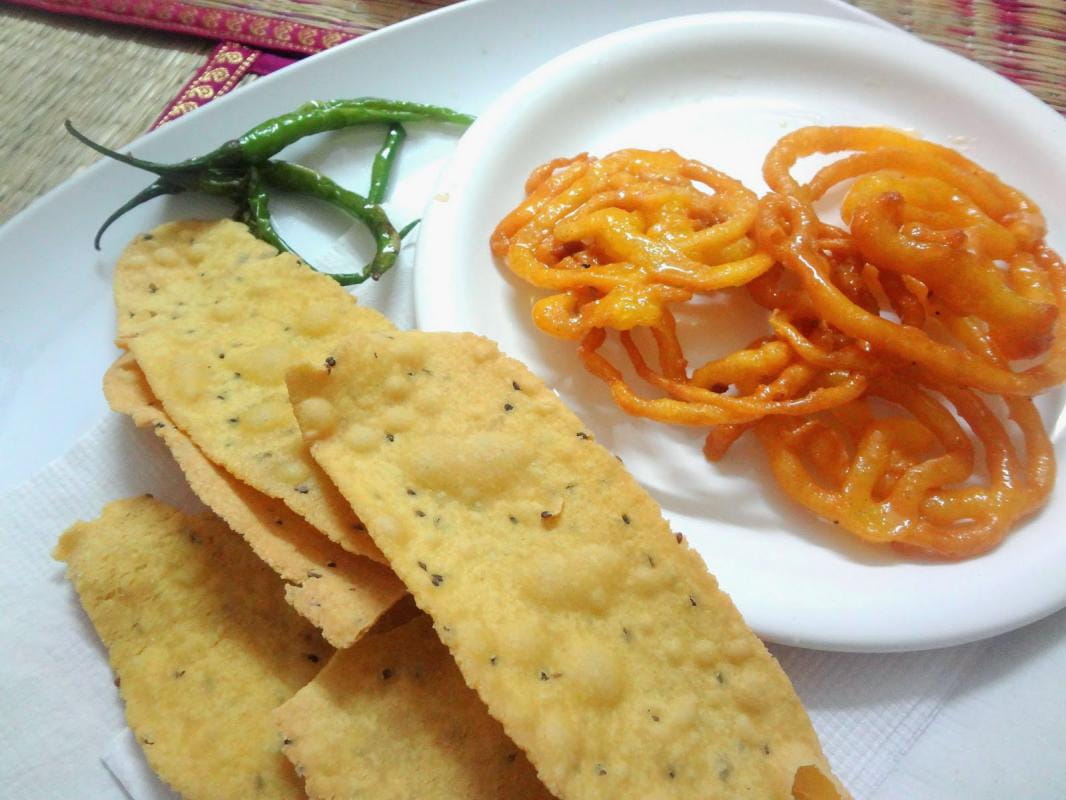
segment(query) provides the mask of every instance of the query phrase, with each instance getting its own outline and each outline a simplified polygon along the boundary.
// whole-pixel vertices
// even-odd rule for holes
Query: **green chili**
[[[363,223],[371,233],[375,243],[376,254],[360,273],[330,274],[343,285],[359,284],[369,278],[376,280],[395,263],[400,248],[400,236],[380,207],[366,198],[340,186],[329,178],[309,168],[281,161],[272,161],[255,169],[258,181],[273,188],[310,196],[329,204]],[[255,209],[249,201],[247,213],[254,231],[264,231],[276,240],[269,242],[279,248],[290,249],[276,233],[271,222],[265,193],[257,189],[254,197]]]
[[[365,124],[437,121],[467,126],[473,122],[474,117],[443,107],[375,98],[362,98],[351,100],[310,101],[292,112],[278,116],[254,127],[236,139],[232,139],[205,155],[170,164],[151,162],[109,150],[89,139],[74,128],[70,121],[66,121],[66,129],[84,144],[116,160],[162,175],[176,175],[211,167],[234,168],[264,163],[287,146],[309,135]]]
[[[374,123],[429,121],[445,122],[467,126],[473,122],[474,117],[443,107],[374,98],[362,98],[354,100],[310,101],[293,112],[275,118],[253,128],[237,139],[222,145],[214,154],[208,154],[202,159],[221,158],[225,164],[232,158],[246,164],[262,163],[292,143],[308,135],[360,125]]]
[[[380,204],[385,198],[393,166],[398,156],[399,150],[406,137],[406,132],[402,124],[393,122],[390,126],[383,144],[374,158],[371,175],[370,187],[367,197],[371,202]]]
[[[73,136],[91,148],[115,160],[154,173],[159,178],[132,198],[107,218],[95,236],[94,244],[99,250],[102,235],[113,222],[133,208],[158,196],[194,191],[231,198],[238,206],[237,217],[246,223],[254,235],[281,250],[291,250],[273,226],[269,210],[268,187],[308,195],[332,205],[365,224],[375,240],[376,255],[360,272],[331,276],[344,285],[359,284],[368,278],[377,279],[396,262],[401,239],[418,224],[418,219],[397,232],[378,203],[384,200],[393,166],[407,134],[403,122],[434,121],[469,126],[474,117],[443,107],[375,98],[352,99],[308,102],[292,112],[270,119],[204,155],[171,164],[153,162],[111,150],[87,138],[67,120],[66,128]],[[368,196],[364,197],[347,189],[309,168],[269,159],[289,145],[306,136],[347,127],[388,122],[389,130],[373,162]]]

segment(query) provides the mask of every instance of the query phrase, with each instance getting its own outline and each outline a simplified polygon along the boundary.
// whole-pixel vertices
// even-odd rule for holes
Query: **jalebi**
[[[775,479],[792,499],[864,540],[954,559],[994,548],[1015,522],[1044,503],[1054,479],[1054,453],[1030,396],[1066,380],[1066,265],[1045,242],[1045,221],[1033,201],[959,153],[900,132],[881,128],[811,127],[784,136],[769,153],[762,172],[772,192],[760,199],[731,177],[670,151],[621,150],[599,159],[585,155],[548,162],[530,175],[526,200],[499,223],[491,248],[521,278],[552,293],[533,305],[534,324],[554,336],[578,341],[583,365],[608,385],[616,403],[628,413],[675,424],[709,427],[703,452],[712,460],[722,459],[736,438],[752,428],[767,453]],[[677,332],[677,313],[695,297],[743,286],[767,321],[766,335],[691,369]],[[615,330],[631,371],[653,395],[637,390],[602,347]],[[814,154],[842,154],[803,184],[791,174],[798,161]],[[838,225],[821,217],[828,193],[844,181]],[[654,344],[654,363],[641,348],[642,337]],[[1004,415],[1019,429],[1020,445],[1009,434]]]
[[[1038,208],[1029,199],[955,151],[882,128],[804,128],[781,139],[766,158],[763,175],[775,193],[763,198],[754,231],[758,244],[801,281],[804,290],[821,317],[843,333],[866,342],[884,358],[902,363],[917,362],[942,381],[997,394],[1029,396],[1063,382],[1066,374],[1066,266],[1044,242],[1045,224]],[[813,206],[833,186],[846,179],[856,179],[841,207],[855,254],[879,276],[896,275],[915,301],[925,305],[929,316],[948,314],[981,319],[1006,359],[1045,357],[1042,363],[1017,372],[1005,364],[992,363],[913,324],[901,324],[884,316],[881,309],[860,306],[833,280],[834,256],[821,247],[818,239],[824,227]],[[801,156],[860,150],[821,169],[808,184],[800,185],[789,170]]]
[[[866,378],[847,371],[805,367],[787,346],[758,347],[726,362],[716,361],[695,370],[691,379],[671,309],[699,295],[748,284],[774,266],[769,255],[758,252],[750,233],[759,206],[756,196],[737,181],[709,167],[669,151],[622,150],[597,160],[586,155],[552,161],[534,171],[526,185],[527,199],[499,223],[492,237],[493,250],[515,273],[533,285],[556,291],[535,303],[532,314],[535,325],[556,337],[581,340],[581,355],[588,370],[609,384],[616,402],[629,413],[671,423],[702,426],[753,421],[769,413],[796,415],[827,408],[861,395]],[[608,329],[617,331],[634,370],[663,396],[648,399],[635,393],[619,371],[600,351]],[[637,328],[649,329],[657,350],[658,370],[651,369],[630,332]],[[736,369],[744,376],[757,371],[764,379],[744,397],[724,393],[736,383]]]

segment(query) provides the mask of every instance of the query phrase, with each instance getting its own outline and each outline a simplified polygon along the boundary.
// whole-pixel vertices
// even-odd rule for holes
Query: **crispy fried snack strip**
[[[189,221],[166,224],[134,240],[121,257],[114,275],[119,345],[130,350],[168,415],[208,458],[242,482],[271,497],[277,498],[350,553],[382,559],[339,494],[309,457],[287,401],[282,375],[290,365],[307,361],[325,362],[335,341],[352,331],[392,329],[391,324],[378,312],[357,306],[355,299],[329,277],[311,270],[290,253],[281,254],[252,236],[244,225],[228,220],[212,222]]]
[[[841,797],[806,714],[785,675],[718,587],[697,554],[669,530],[659,508],[548,388],[520,364],[501,355],[491,342],[471,335],[410,333],[354,335],[336,350],[333,368],[304,367],[290,372],[288,382],[298,420],[316,458],[352,504],[453,655],[463,676],[533,763],[546,786],[560,798]]]
[[[501,800],[551,800],[525,755],[508,737],[474,692],[467,687],[448,650],[439,641],[427,616],[423,614],[387,632],[372,632],[356,646],[337,653],[315,679],[277,709],[274,717],[285,738],[284,752],[304,777],[310,798],[372,798],[376,800]]]
[[[252,550],[285,581],[285,598],[293,608],[317,627],[334,647],[350,647],[389,608],[405,594],[405,587],[385,566],[360,556],[354,556],[330,541],[282,503],[243,484],[207,459],[185,434],[171,422],[153,395],[131,354],[125,354],[109,370],[104,379],[105,394],[113,410],[129,415],[139,427],[150,427],[162,439],[181,468],[194,493],[248,543]]]
[[[302,783],[281,753],[281,737],[270,720],[273,709],[309,681],[333,652],[315,629],[285,604],[277,576],[213,515],[188,517],[152,498],[142,497],[110,503],[97,521],[76,524],[61,537],[54,556],[67,563],[67,573],[85,610],[106,648],[125,707],[127,720],[154,771],[188,800],[248,797],[288,800],[304,797]]]

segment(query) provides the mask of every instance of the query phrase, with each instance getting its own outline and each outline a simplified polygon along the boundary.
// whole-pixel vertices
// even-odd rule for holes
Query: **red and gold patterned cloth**
[[[186,84],[151,126],[154,128],[189,112],[226,93],[235,87],[252,68],[263,54],[261,51],[233,42],[223,42],[214,49],[205,63]]]
[[[289,64],[296,58],[324,50],[386,25],[450,3],[454,0],[368,0],[359,4],[358,14],[351,8],[331,6],[329,0],[263,0],[257,2],[234,0],[50,0],[9,0],[15,3],[50,12],[77,16],[207,38],[219,42],[208,58],[155,121],[153,128],[185,114],[234,89],[248,73],[266,74]]]
[[[373,28],[351,25],[324,27],[297,21],[285,15],[256,10],[253,4],[198,2],[181,2],[177,0],[12,0],[19,4],[57,13],[71,14],[125,24],[134,25],[235,42],[263,49],[302,54],[314,53],[348,40]]]

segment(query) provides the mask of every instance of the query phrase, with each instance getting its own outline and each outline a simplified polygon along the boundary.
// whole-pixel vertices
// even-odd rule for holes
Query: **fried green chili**
[[[398,156],[400,148],[406,137],[406,129],[399,123],[391,123],[385,140],[374,159],[372,167],[370,186],[367,198],[371,203],[380,203],[384,201],[392,169]]]
[[[254,235],[281,250],[292,251],[274,227],[269,211],[269,188],[304,194],[333,205],[364,224],[375,239],[376,254],[361,272],[331,275],[343,285],[359,284],[368,278],[376,280],[396,262],[400,240],[419,223],[416,219],[397,232],[380,205],[386,194],[391,173],[406,135],[403,122],[434,121],[469,126],[474,117],[443,107],[374,98],[346,100],[314,101],[256,126],[205,155],[172,164],[157,163],[113,151],[87,138],[67,120],[66,129],[82,143],[115,160],[154,173],[159,178],[110,215],[97,233],[93,244],[99,249],[101,236],[114,221],[136,206],[160,196],[192,191],[230,198],[237,206],[237,218],[245,222]],[[327,177],[308,168],[271,159],[276,153],[305,136],[354,126],[387,123],[390,129],[373,162],[369,189],[366,198],[340,186]]]
[[[270,221],[268,199],[262,185],[288,192],[310,196],[333,206],[363,223],[374,238],[376,254],[360,273],[331,274],[333,278],[343,285],[359,284],[369,278],[376,280],[395,263],[399,251],[400,236],[379,205],[356,193],[343,188],[326,176],[306,167],[281,161],[271,161],[259,167],[253,167],[253,179],[249,181],[248,204],[245,221],[254,234],[281,250],[291,250],[277,233]]]
[[[375,98],[360,98],[348,100],[310,101],[294,111],[260,123],[239,137],[229,140],[207,154],[172,164],[160,164],[127,157],[119,158],[124,162],[161,175],[198,171],[211,167],[242,167],[264,163],[286,147],[305,137],[319,133],[368,124],[434,121],[469,126],[475,117],[443,107]],[[82,142],[105,154],[105,150],[76,131],[68,120],[66,128]]]
[[[179,163],[174,167],[199,168],[210,165],[253,164],[263,163],[294,142],[309,135],[366,124],[435,121],[467,126],[473,122],[474,117],[444,107],[376,98],[360,98],[351,100],[310,101],[292,112],[261,123],[238,138],[227,142],[214,151],[198,158]]]

